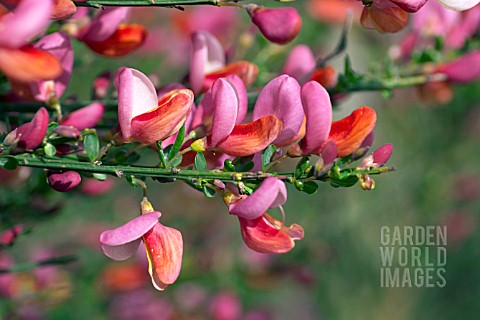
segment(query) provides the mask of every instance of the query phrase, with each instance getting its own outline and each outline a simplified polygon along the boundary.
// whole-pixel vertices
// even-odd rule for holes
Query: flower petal
[[[156,108],[159,105],[155,88],[147,76],[137,70],[129,68],[120,68],[115,76],[115,87],[118,93],[118,113],[119,123],[124,141],[130,139],[131,135],[130,130],[132,119],[136,116],[144,113]]]
[[[263,181],[259,188],[251,195],[245,198],[245,200],[241,200],[229,205],[229,212],[238,216],[239,217],[247,219],[255,219],[261,216],[270,208],[277,207],[284,204],[287,197],[287,193],[285,183],[274,177],[269,177]]]
[[[272,115],[268,115],[248,124],[236,125],[231,133],[227,138],[217,145],[214,149],[232,156],[249,156],[261,151],[274,141],[278,136],[282,127],[282,123],[279,119]]]
[[[211,93],[214,110],[211,129],[211,133],[208,138],[208,146],[214,147],[229,135],[233,130],[237,118],[237,114],[239,107],[239,98],[235,89],[229,81],[223,78],[216,80],[212,87]]]
[[[472,8],[477,5],[480,1],[478,0],[437,0],[437,3],[438,2],[447,8],[452,10],[459,11],[464,11]]]
[[[393,148],[393,144],[385,144],[373,152],[373,162],[379,165],[382,165],[386,163],[389,159],[392,153]]]
[[[315,81],[311,81],[302,86],[301,93],[302,103],[306,118],[306,132],[304,137],[301,142],[301,147],[303,155],[314,154],[320,154],[322,148],[329,135],[332,118],[332,107],[329,95],[325,88]]]
[[[11,14],[0,16],[0,46],[11,48],[18,48],[26,43],[30,39],[44,30],[50,22],[50,16],[52,9],[52,0],[22,0]]]
[[[262,90],[259,95],[253,111],[253,121],[267,115],[274,115],[283,122],[283,127],[279,136],[273,143],[278,146],[285,146],[292,143],[300,130],[304,119],[304,113],[301,100],[300,91],[300,86],[295,79],[287,75],[281,75],[268,83]]]
[[[337,147],[337,153],[338,157],[343,157],[350,154],[360,147],[362,143],[375,126],[376,120],[376,112],[369,107],[363,106],[352,112],[352,114],[338,121],[332,123],[329,136],[329,140],[334,141]]]
[[[295,246],[294,240],[298,240],[302,239],[304,234],[303,229],[300,225],[294,224],[289,227],[287,227],[280,221],[273,218],[267,214],[255,219],[250,220],[239,217],[242,237],[246,245],[253,250],[263,253],[280,254],[288,252]]]
[[[405,11],[411,13],[417,12],[427,1],[428,0],[388,0],[394,3]]]
[[[145,234],[143,238],[147,253],[149,264],[148,270],[151,277],[153,286],[158,290],[163,290],[169,285],[175,282],[179,275],[181,267],[183,251],[183,241],[181,233],[178,230],[164,226],[158,222],[154,227]]]
[[[387,0],[383,0],[382,2],[376,2],[370,7],[364,7],[360,20],[361,24],[366,28],[371,29],[375,29],[380,32],[385,33],[394,33],[399,31],[407,25],[408,21],[408,13],[394,4]]]
[[[61,172],[50,170],[47,173],[48,181],[49,185],[55,190],[59,192],[68,192],[74,189],[80,184],[81,180],[81,176],[77,172],[73,171],[67,171]]]
[[[51,15],[51,19],[54,20],[59,20],[66,19],[70,17],[76,13],[77,9],[76,5],[74,4],[72,0],[53,0],[53,9]]]
[[[282,73],[286,74],[294,78],[300,82],[305,79],[305,76],[314,70],[316,65],[316,61],[312,51],[307,45],[296,45],[290,52],[284,65]]]
[[[245,86],[249,86],[256,80],[258,73],[258,67],[254,64],[250,62],[246,61],[237,61],[229,64],[221,68],[206,74],[203,81],[203,91],[208,90],[212,85],[214,81],[220,78],[226,77],[230,75],[235,75],[239,77],[243,82]]]
[[[148,112],[139,115],[133,118],[131,124],[131,137],[136,141],[146,144],[150,144],[167,138],[179,130],[185,121],[192,109],[194,96],[192,91],[188,89],[181,89],[172,91],[161,98],[158,102],[158,107]]]
[[[105,111],[105,106],[101,103],[95,102],[87,106],[79,109],[71,113],[62,119],[61,124],[65,126],[73,126],[79,130],[83,130],[89,128],[94,128],[97,123],[101,120],[103,116]]]
[[[480,77],[480,50],[475,50],[464,55],[437,68],[436,72],[443,73],[447,75],[449,81],[460,83],[468,83],[473,81]]]
[[[244,83],[240,77],[236,75],[230,75],[226,77],[226,78],[234,88],[236,91],[238,99],[238,110],[235,124],[242,124],[246,117],[248,110],[248,98],[246,89]]]
[[[38,147],[42,143],[46,133],[48,127],[49,117],[47,110],[42,106],[36,113],[31,122],[22,125],[8,135],[5,139],[7,141],[17,141],[16,146],[22,150],[32,150]],[[15,136],[11,137],[12,133]]]
[[[115,229],[105,231],[100,234],[100,242],[103,253],[112,259],[117,260],[126,260],[136,252],[142,236],[143,236],[157,224],[162,213],[155,211],[140,216]]]
[[[83,41],[96,42],[100,42],[105,40],[115,33],[119,25],[125,21],[130,10],[130,8],[126,7],[108,7],[102,9],[99,13],[93,20],[85,29],[81,30],[78,36],[79,40]]]
[[[0,48],[0,70],[4,72],[8,77],[21,82],[29,82],[39,80],[46,80],[53,79],[62,73],[61,63],[50,53],[34,48],[31,46],[25,46],[17,49]]]
[[[98,54],[110,57],[118,57],[126,55],[130,53],[142,45],[147,36],[147,31],[143,26],[136,24],[126,25],[128,24],[121,24],[111,36],[101,41],[84,40],[85,44],[92,50]]]

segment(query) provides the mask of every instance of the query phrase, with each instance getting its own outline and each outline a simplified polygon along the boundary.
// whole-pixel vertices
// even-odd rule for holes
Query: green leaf
[[[178,156],[174,161],[170,163],[170,165],[171,167],[175,167],[181,164],[183,158],[182,156]]]
[[[329,183],[333,186],[336,187],[351,187],[355,185],[358,181],[358,177],[354,175],[352,175],[345,179],[331,179],[333,180]]]
[[[47,143],[44,148],[44,151],[47,156],[51,157],[55,156],[56,152],[56,148],[51,143]]]
[[[7,170],[14,170],[17,168],[18,164],[16,158],[9,156],[5,156],[7,157],[1,157],[0,160],[0,168],[3,168]]]
[[[317,192],[318,188],[318,184],[314,181],[306,181],[308,182],[304,182],[303,187],[301,191],[302,191],[308,194],[313,194]]]
[[[229,172],[235,172],[236,170],[235,165],[234,167],[233,163],[231,159],[226,159],[224,162],[224,171]]]
[[[93,173],[92,176],[96,179],[100,181],[105,181],[107,179],[107,175],[102,173]]]
[[[266,169],[265,168],[271,161],[272,157],[276,150],[276,146],[272,144],[273,145],[270,145],[262,151],[262,169]]]
[[[99,153],[99,142],[98,138],[96,134],[89,134],[84,137],[84,147],[88,157],[91,161],[95,160]]]
[[[295,170],[295,177],[297,178],[301,177],[309,165],[309,157],[305,156],[298,162],[298,163]]]
[[[197,152],[197,153],[194,160],[194,165],[196,170],[200,171],[204,171],[207,169],[207,165],[205,157],[202,152]]]
[[[185,132],[185,125],[183,125],[179,131],[175,141],[170,150],[168,153],[168,160],[170,160],[179,152],[181,147],[183,143]]]
[[[204,195],[208,198],[213,198],[216,194],[216,190],[212,188],[207,185],[203,185],[202,192],[203,190]]]

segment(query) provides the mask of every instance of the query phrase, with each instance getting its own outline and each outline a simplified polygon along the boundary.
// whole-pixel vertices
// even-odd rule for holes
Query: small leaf
[[[295,170],[295,177],[298,178],[302,176],[309,165],[309,157],[304,156],[298,163]]]
[[[1,157],[0,160],[0,168],[3,168],[7,170],[14,170],[17,168],[18,164],[16,158],[9,156],[5,156],[7,157]]]
[[[205,157],[202,152],[197,152],[197,153],[194,160],[194,165],[196,170],[200,171],[204,171],[207,169],[207,165]]]
[[[174,161],[170,163],[170,165],[171,167],[175,167],[181,164],[183,158],[182,156],[178,156]]]
[[[303,186],[302,191],[308,194],[313,194],[317,192],[318,188],[318,184],[314,181],[306,181],[308,182],[304,182]]]
[[[107,179],[107,175],[102,173],[93,173],[92,176],[96,179],[100,181],[105,181]]]
[[[266,169],[265,168],[271,161],[272,157],[276,150],[276,146],[272,144],[273,145],[270,145],[262,151],[262,169]]]
[[[202,192],[203,190],[204,195],[208,198],[213,198],[215,196],[216,192],[216,190],[212,188],[207,185],[203,185]]]
[[[235,166],[233,164],[231,159],[226,159],[224,162],[224,171],[229,172],[235,172],[236,170]]]
[[[179,131],[175,141],[170,150],[168,153],[168,160],[170,160],[179,152],[181,147],[183,143],[185,132],[185,125],[183,125]]]
[[[99,153],[99,142],[98,138],[96,134],[89,134],[84,137],[84,147],[88,157],[91,161],[95,160]]]
[[[333,180],[329,183],[333,186],[336,187],[351,187],[355,185],[358,181],[358,177],[353,175],[352,175],[345,179],[331,179]]]
[[[51,157],[55,156],[56,152],[56,150],[55,146],[50,143],[47,143],[44,148],[44,151],[47,156]]]

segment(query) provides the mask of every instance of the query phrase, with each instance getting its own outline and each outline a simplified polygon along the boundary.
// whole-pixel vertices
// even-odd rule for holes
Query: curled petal
[[[118,57],[126,55],[130,53],[142,45],[146,38],[147,34],[146,30],[143,26],[135,24],[128,25],[126,24],[121,24],[111,36],[101,41],[84,40],[86,45],[95,52],[101,55],[112,57]]]
[[[79,130],[83,130],[89,128],[94,128],[98,122],[102,119],[105,110],[105,106],[99,102],[95,102],[71,113],[69,115],[62,119],[61,125],[66,126],[73,126]]]
[[[239,99],[235,89],[228,80],[221,78],[214,82],[211,90],[212,102],[214,107],[214,111],[211,129],[211,133],[208,139],[208,145],[215,146],[228,136],[232,131],[235,125],[237,114],[239,107]]]
[[[258,67],[254,64],[250,62],[246,61],[240,61],[231,63],[223,67],[212,72],[206,74],[203,81],[203,91],[208,90],[211,86],[215,80],[231,75],[235,75],[239,77],[243,82],[245,86],[249,86],[256,80],[258,73]]]
[[[293,77],[299,82],[309,73],[315,68],[316,64],[315,58],[311,49],[306,45],[298,45],[293,48],[288,56],[282,71],[283,73]]]
[[[480,50],[475,50],[464,55],[458,58],[439,67],[436,71],[447,75],[449,81],[461,83],[466,83],[471,82],[475,80],[480,77]]]
[[[329,135],[332,118],[332,106],[328,92],[318,83],[314,81],[311,81],[302,86],[301,93],[302,103],[306,118],[306,130],[304,139],[301,142],[302,153],[306,155],[311,154],[319,154],[323,146]]]
[[[193,104],[193,92],[188,89],[181,89],[172,91],[161,98],[158,102],[158,107],[148,112],[139,115],[133,118],[131,122],[131,137],[136,141],[146,144],[150,144],[167,138],[178,131],[186,120],[187,117],[191,111]]]
[[[438,2],[447,8],[452,10],[459,11],[464,11],[472,8],[477,5],[480,1],[478,0],[437,0],[437,3]]]
[[[268,115],[248,124],[236,125],[228,137],[220,143],[216,145],[214,149],[232,156],[249,156],[261,151],[274,141],[280,133],[282,127],[282,123],[279,119],[272,115]]]
[[[206,31],[197,31],[192,36],[192,43],[190,59],[190,68],[189,79],[192,90],[196,93],[203,91],[205,74],[221,68],[225,65],[225,53],[219,41],[210,33]]]
[[[130,9],[127,7],[111,7],[109,8],[103,8],[100,12],[88,26],[84,29],[80,31],[78,38],[83,41],[94,42],[100,42],[105,40],[111,36],[115,33],[119,25],[125,21],[127,17],[128,13]]]
[[[39,80],[46,80],[53,79],[61,74],[62,70],[61,64],[55,56],[49,53],[32,47],[28,45],[17,49],[0,48],[0,68],[8,77],[21,82],[29,82]]]
[[[263,88],[258,97],[253,113],[253,119],[255,120],[267,115],[274,115],[283,122],[283,127],[279,136],[273,143],[278,146],[285,146],[291,144],[301,128],[304,118],[304,113],[301,100],[300,91],[300,86],[295,79],[286,75],[281,75],[271,81]]]
[[[285,44],[291,41],[296,37],[300,30],[302,23],[301,17],[294,8],[278,8],[270,9],[251,4],[247,6],[247,10],[253,22],[267,39],[278,44]]]
[[[245,200],[241,200],[229,205],[229,212],[238,216],[239,217],[247,219],[255,219],[261,216],[270,208],[277,207],[285,203],[287,196],[286,188],[284,183],[278,179],[273,177],[269,177],[263,181],[260,187],[251,195],[245,198]]]
[[[155,88],[150,80],[144,74],[137,70],[129,68],[120,68],[115,76],[115,87],[118,93],[118,114],[119,122],[122,134],[124,140],[128,140],[131,136],[130,132],[131,126],[131,122],[134,117],[154,109],[159,105]]]
[[[376,112],[369,107],[363,106],[352,112],[352,114],[338,121],[332,123],[329,136],[329,140],[334,141],[337,147],[337,156],[342,157],[347,156],[360,147],[362,143],[371,131],[374,129],[376,121]]]
[[[280,221],[273,218],[266,213],[262,216],[252,220],[241,218],[239,216],[242,237],[246,245],[253,250],[263,253],[280,254],[288,252],[295,246],[294,240],[299,240],[303,239],[304,235],[303,229],[300,225],[294,224],[289,227],[287,227]]]
[[[7,135],[5,139],[5,144],[7,141],[16,143],[17,147],[23,150],[32,150],[36,148],[41,144],[46,133],[48,127],[49,117],[47,110],[42,106],[36,113],[31,122],[26,123],[16,129]]]
[[[115,229],[105,231],[100,234],[100,242],[103,253],[110,258],[116,260],[124,260],[129,258],[136,252],[142,236],[143,236],[157,224],[162,213],[155,211],[140,216]]]
[[[81,181],[81,177],[76,171],[71,171],[59,172],[51,170],[47,172],[48,180],[49,185],[55,190],[59,192],[69,192],[75,188],[79,185]]]
[[[149,264],[148,270],[151,277],[153,286],[158,290],[163,290],[169,285],[175,282],[179,275],[181,267],[183,251],[183,241],[181,233],[178,230],[164,226],[158,222],[154,227],[145,234],[143,238],[147,253]]]
[[[12,13],[0,16],[0,46],[11,48],[18,48],[36,35],[42,32],[46,28],[50,21],[50,16],[52,9],[52,0],[20,0],[18,5]]]
[[[424,6],[427,1],[428,0],[389,0],[392,2],[404,10],[404,11],[412,13],[416,12],[421,8]]]

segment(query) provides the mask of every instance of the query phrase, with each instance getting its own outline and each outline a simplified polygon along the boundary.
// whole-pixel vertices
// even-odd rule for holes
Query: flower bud
[[[246,7],[247,11],[250,16],[252,21],[266,38],[271,41],[280,44],[285,44],[293,40],[299,32],[302,24],[301,18],[297,11],[293,8],[278,8],[270,9],[253,4],[251,4]]]
[[[359,176],[360,180],[360,184],[363,190],[365,190],[369,191],[374,189],[375,187],[375,183],[373,179],[368,175],[361,175]]]
[[[59,192],[68,192],[72,190],[80,184],[81,180],[81,176],[77,172],[73,171],[63,171],[65,172],[60,171],[48,170],[47,173],[47,180],[50,186],[55,190]]]
[[[81,132],[76,128],[72,126],[67,126],[61,125],[57,127],[52,131],[54,132],[60,136],[68,138],[77,138],[81,137]]]

